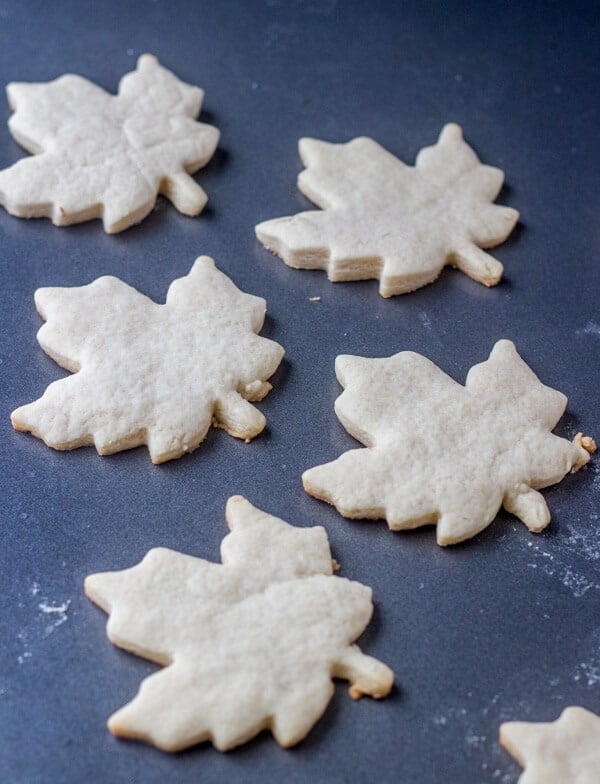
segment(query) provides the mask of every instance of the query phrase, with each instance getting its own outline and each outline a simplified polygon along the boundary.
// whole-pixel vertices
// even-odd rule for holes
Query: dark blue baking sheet
[[[0,81],[45,81],[67,72],[80,73],[112,92],[141,52],[152,52],[181,78],[206,89],[204,119],[222,129],[219,151],[198,179],[209,195],[208,207],[198,219],[185,218],[163,200],[143,224],[117,236],[106,236],[98,222],[57,230],[46,220],[23,222],[0,211],[1,319],[1,547],[0,781],[12,784],[247,782],[386,782],[488,784],[516,782],[520,769],[497,744],[498,725],[506,719],[553,720],[570,703],[600,712],[600,625],[599,460],[544,493],[554,516],[550,528],[536,536],[505,512],[482,534],[458,548],[437,548],[432,528],[392,535],[383,522],[350,522],[302,491],[300,472],[356,445],[334,417],[334,357],[341,352],[383,357],[404,349],[422,352],[459,381],[503,336],[514,340],[519,351],[544,382],[568,394],[569,408],[557,431],[571,438],[579,429],[599,437],[598,384],[600,341],[598,230],[598,4],[550,2],[167,2],[87,3],[83,2],[0,2]],[[106,616],[86,599],[81,588],[86,573],[134,565],[150,547],[162,545],[215,560],[225,532],[224,504],[235,492],[292,523],[325,525],[342,574],[372,586],[377,611],[360,645],[395,668],[398,686],[388,700],[351,702],[342,683],[324,716],[302,744],[285,752],[266,733],[232,753],[220,754],[207,745],[171,757],[141,743],[118,741],[104,728],[107,716],[131,698],[153,665],[116,649],[105,637]],[[286,358],[262,407],[269,428],[249,446],[214,430],[194,455],[153,467],[144,448],[101,459],[91,448],[61,454],[10,427],[10,410],[39,396],[48,383],[65,374],[38,348],[33,293],[41,285],[82,285],[104,274],[115,274],[158,301],[200,254],[210,254],[238,286],[269,301],[265,334],[286,346]],[[306,135],[337,142],[368,134],[409,163],[422,146],[432,144],[447,121],[458,122],[483,162],[504,168],[507,182],[498,201],[521,210],[522,220],[511,238],[495,252],[507,269],[501,285],[490,290],[449,269],[435,284],[410,295],[384,301],[373,282],[331,285],[323,273],[291,270],[254,241],[256,222],[309,208],[294,184],[300,168],[296,140]],[[7,132],[8,105],[0,98],[0,166],[8,166],[23,154]]]

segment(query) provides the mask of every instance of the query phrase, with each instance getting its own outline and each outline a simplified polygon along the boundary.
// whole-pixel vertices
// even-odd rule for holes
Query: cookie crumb
[[[580,446],[584,449],[590,454],[596,453],[597,447],[595,440],[591,437],[585,436],[580,432],[575,437],[572,442]]]

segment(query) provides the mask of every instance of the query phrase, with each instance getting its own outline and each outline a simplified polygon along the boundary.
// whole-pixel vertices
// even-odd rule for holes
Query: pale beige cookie
[[[140,221],[152,210],[158,193],[164,194],[184,215],[198,215],[206,203],[206,194],[190,175],[205,165],[213,155],[219,136],[217,128],[194,121],[200,111],[204,91],[183,82],[162,66],[154,56],[146,54],[139,58],[136,69],[120,81],[118,95],[114,96],[80,76],[68,74],[48,83],[12,83],[7,86],[9,105],[15,112],[9,121],[9,128],[16,141],[35,157],[21,160],[0,173],[0,203],[12,214],[22,218],[49,217],[56,226],[64,226],[101,217],[107,233],[119,232]]]
[[[502,340],[495,345],[488,360],[470,369],[464,388],[421,355],[405,351],[383,360],[338,355],[335,366],[338,380],[345,390],[335,403],[336,414],[347,431],[368,448],[349,451],[333,462],[307,470],[303,475],[305,491],[336,506],[341,515],[351,518],[386,518],[391,530],[411,529],[426,524],[437,524],[437,540],[440,545],[452,544],[474,536],[492,522],[501,506],[521,519],[532,532],[543,530],[551,516],[539,489],[560,481],[568,471],[575,471],[588,462],[595,445],[592,439],[582,439],[579,433],[572,443],[551,433],[566,408],[567,398],[561,393],[543,385],[516,352],[513,342]]]
[[[600,717],[581,707],[567,707],[555,722],[549,723],[515,722],[503,723],[500,728],[500,742],[504,747],[525,769],[519,780],[519,784],[598,784],[600,780]]]
[[[357,138],[346,144],[333,144],[308,138],[301,139],[299,145],[300,156],[306,168],[298,177],[298,188],[323,211],[312,211],[264,222],[255,227],[258,239],[293,268],[324,269],[333,282],[376,278],[380,280],[379,293],[385,297],[410,292],[435,280],[445,265],[457,267],[474,279],[488,286],[497,284],[503,272],[502,264],[481,249],[494,247],[506,239],[519,217],[517,210],[492,204],[500,189],[504,178],[502,170],[481,164],[473,151],[464,141],[459,125],[448,124],[443,129],[436,145],[422,149],[413,168],[405,164],[370,138]]]
[[[52,383],[40,399],[13,412],[11,420],[15,429],[31,432],[53,448],[62,450],[94,444],[101,455],[147,444],[153,463],[160,463],[194,450],[202,442],[212,422],[234,436],[248,441],[263,430],[266,418],[249,401],[259,401],[272,389],[267,380],[279,365],[285,350],[278,344],[257,335],[263,324],[266,304],[263,299],[239,291],[228,277],[216,269],[213,260],[205,256],[197,259],[188,275],[171,283],[165,305],[157,304],[117,278],[105,276],[82,288],[39,288],[34,295],[39,314],[48,322],[38,331],[38,341],[46,353],[74,375]]]
[[[324,528],[297,528],[259,510],[238,495],[227,502],[226,517],[231,532],[221,544],[222,566],[164,548],[151,549],[140,564],[124,571],[95,574],[85,578],[85,593],[110,615],[107,627],[109,639],[120,647],[166,667],[143,681],[136,697],[110,717],[108,727],[116,735],[144,740],[170,752],[210,739],[219,750],[232,749],[268,727],[282,747],[299,743],[323,713],[333,693],[332,677],[348,680],[353,699],[365,694],[378,698],[390,691],[394,675],[386,665],[362,653],[352,642],[363,632],[372,614],[371,590],[359,583],[332,576],[333,564]]]

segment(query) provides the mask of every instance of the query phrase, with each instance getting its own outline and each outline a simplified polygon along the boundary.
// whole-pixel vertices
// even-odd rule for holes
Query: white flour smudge
[[[21,651],[17,656],[17,663],[24,664],[32,658],[35,651],[35,643],[48,637],[57,629],[69,620],[68,614],[71,603],[70,599],[60,602],[52,602],[45,596],[41,595],[41,586],[35,579],[29,587],[30,601],[35,603],[38,614],[33,616],[32,626],[17,633],[17,639],[20,644]],[[24,603],[20,602],[19,607],[25,607]],[[43,622],[43,628],[40,623]]]
[[[501,783],[499,784],[513,784],[514,780],[514,776],[510,773],[505,773],[499,769],[493,770],[492,776],[493,780]]]
[[[468,734],[465,739],[468,745],[479,750],[483,750],[486,740],[486,736],[480,736],[472,734]]]
[[[17,637],[23,647],[23,651],[17,658],[18,663],[21,665],[25,663],[28,660],[32,658],[32,653],[28,646],[28,636],[26,632],[22,631],[17,634]]]
[[[600,584],[594,582],[589,579],[583,574],[574,570],[570,567],[562,567],[556,568],[547,562],[527,563],[528,567],[535,569],[539,568],[543,573],[551,577],[557,576],[565,587],[571,590],[574,597],[579,598],[585,595],[591,589],[600,590]]]
[[[427,331],[431,331],[432,327],[431,321],[426,312],[424,311],[419,311],[418,315],[421,322]]]
[[[589,641],[585,646],[585,650],[580,651],[583,660],[575,666],[572,675],[574,681],[586,686],[591,687],[600,685],[600,628],[592,634]],[[589,655],[583,655],[587,651]]]
[[[573,680],[584,683],[589,687],[590,687],[600,684],[600,664],[592,662],[584,662],[577,666],[574,671]]]
[[[581,564],[582,560],[591,563],[600,561],[600,527],[598,513],[592,513],[584,523],[577,519],[578,528],[567,528],[561,536],[551,543],[535,543],[530,540],[527,542],[528,554],[533,557],[533,561],[528,563],[528,568],[537,569],[546,575],[560,579],[563,585],[570,590],[574,597],[580,598],[593,589],[600,590],[600,583],[596,581],[590,572]],[[575,557],[579,562],[579,568],[574,567]],[[552,546],[552,552],[545,548]]]
[[[582,328],[577,330],[576,335],[590,335],[595,337],[600,338],[600,325],[593,321],[588,321],[586,325]]]
[[[514,719],[515,715],[520,716],[527,715],[527,703],[520,703],[515,712],[509,707],[501,707],[502,695],[496,694],[491,699],[488,704],[475,711],[470,708],[449,706],[433,716],[432,721],[437,733],[448,726],[459,727],[462,732],[465,743],[464,753],[473,758],[479,758],[480,762],[482,777],[485,781],[500,784],[514,784],[514,771],[500,767],[500,757],[505,758],[499,747],[496,734],[491,736],[481,733],[482,728],[490,724],[489,716],[493,717],[493,726],[497,727],[504,720]],[[466,695],[471,696],[472,692]]]
[[[566,567],[559,570],[559,574],[564,586],[570,589],[575,597],[578,598],[584,595],[589,589],[599,589],[600,585],[590,580],[584,575],[575,571],[569,567]]]
[[[598,521],[599,517],[597,513],[590,514],[590,522],[589,527],[582,531],[577,531],[570,529],[567,530],[568,535],[564,541],[569,548],[576,551],[590,561],[600,560],[600,525]],[[600,490],[600,472],[597,477]]]
[[[33,581],[29,590],[31,597],[37,603],[38,616],[34,619],[38,622],[30,628],[22,631],[17,634],[22,650],[17,657],[17,661],[21,665],[32,659],[35,647],[34,642],[46,638],[67,621],[69,608],[71,603],[70,599],[60,602],[52,602],[45,596],[40,596],[41,587],[37,581]],[[41,620],[44,624],[43,630],[38,626]]]
[[[51,623],[46,626],[45,632],[45,636],[49,635],[57,628],[68,620],[67,614],[71,601],[67,600],[59,605],[55,603],[49,604],[45,598],[43,601],[38,604],[39,610],[45,615],[51,617]]]

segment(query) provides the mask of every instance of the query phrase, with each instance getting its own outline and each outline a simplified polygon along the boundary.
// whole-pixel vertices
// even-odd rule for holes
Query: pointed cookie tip
[[[314,467],[306,470],[302,473],[301,478],[304,490],[311,495],[313,495],[311,488],[311,479],[314,475],[316,468]]]
[[[226,514],[231,510],[244,504],[250,504],[245,497],[239,494],[237,494],[229,497],[226,503]]]
[[[231,531],[235,531],[237,527],[243,526],[244,524],[252,522],[253,516],[257,515],[264,516],[263,512],[253,505],[242,495],[233,495],[226,501],[225,516],[228,527]]]
[[[266,237],[268,233],[268,227],[272,220],[273,219],[269,219],[260,223],[255,226],[255,234],[257,238],[262,242],[264,237]]]
[[[210,157],[214,152],[220,139],[221,134],[220,130],[215,126],[208,124],[203,124],[203,128],[205,137],[211,148]],[[204,95],[204,91],[199,88],[193,88],[198,90],[201,94],[201,100]]]
[[[298,151],[303,164],[308,167],[315,161],[311,160],[330,149],[330,148],[340,146],[333,143],[310,137],[302,137],[298,143]]]
[[[133,710],[129,710],[131,703],[129,703],[111,715],[107,721],[106,725],[111,734],[116,737],[138,740],[142,740],[152,744],[163,751],[171,753],[181,750],[181,745],[174,744],[170,736],[162,737],[162,732],[154,733],[151,731],[142,731],[137,727],[138,722],[135,714]]]
[[[30,432],[31,427],[28,422],[27,413],[32,404],[25,404],[12,411],[10,415],[11,423],[15,430],[21,432]]]
[[[109,615],[111,611],[112,598],[111,583],[114,583],[115,572],[100,572],[86,576],[84,580],[84,592],[88,599],[105,611]]]
[[[264,221],[255,226],[255,234],[259,242],[270,251],[282,256],[284,251],[280,246],[281,241],[279,236],[281,228],[290,222],[293,218],[286,217],[282,218],[275,218]]]
[[[345,388],[350,381],[350,376],[365,373],[371,374],[374,360],[371,358],[352,355],[339,355],[335,361],[335,371],[336,377],[341,386]]]
[[[83,585],[84,585],[84,592],[87,597],[94,601],[93,596],[96,592],[96,587],[99,580],[97,579],[101,573],[94,573],[85,577]]]
[[[499,339],[494,345],[490,354],[490,358],[503,354],[511,354],[513,355],[518,354],[515,344],[509,339]]]
[[[154,55],[149,53],[144,53],[138,58],[136,67],[138,71],[149,67],[155,67],[160,65],[158,58]]]
[[[302,156],[304,152],[310,152],[311,149],[317,149],[321,145],[325,143],[313,137],[301,137],[298,142],[298,150],[301,156]]]
[[[107,720],[106,725],[111,734],[116,737],[134,737],[128,724],[127,715],[128,717],[127,706],[124,706],[113,713]]]
[[[207,255],[201,255],[196,258],[190,270],[190,274],[195,271],[197,271],[204,267],[216,268],[215,262],[213,258]]]
[[[23,91],[27,87],[26,83],[18,82],[11,82],[6,85],[5,91],[6,90],[7,101],[11,110],[16,113],[19,100]],[[14,117],[10,117],[8,122],[11,129],[11,122]]]
[[[438,143],[446,143],[450,142],[463,141],[463,134],[462,127],[456,123],[448,123],[443,126],[439,136]]]
[[[511,230],[516,225],[520,218],[520,212],[516,209],[509,207],[503,207],[507,223],[510,223]]]
[[[514,756],[515,756],[513,743],[515,738],[518,737],[519,732],[524,722],[511,721],[509,722],[505,722],[500,725],[499,732],[499,741],[502,746]]]
[[[339,372],[343,372],[349,368],[352,364],[353,360],[357,358],[354,355],[345,354],[339,355],[335,358],[335,370],[336,374]]]

